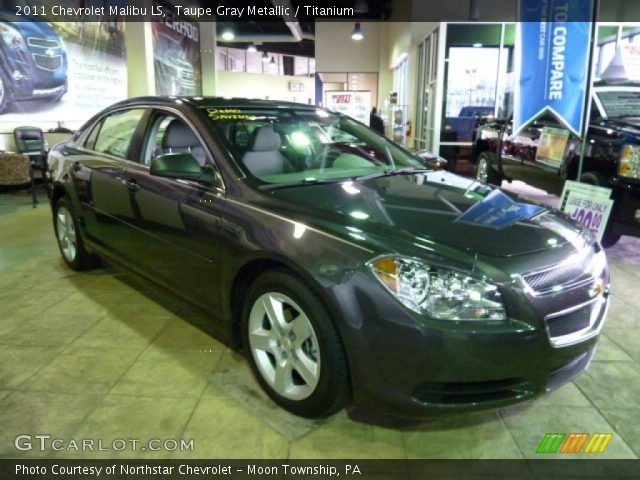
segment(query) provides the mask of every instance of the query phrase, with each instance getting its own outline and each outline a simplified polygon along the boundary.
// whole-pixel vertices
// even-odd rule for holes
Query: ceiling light
[[[356,25],[355,26],[353,32],[351,36],[352,39],[358,41],[362,40],[364,37],[361,27],[359,22],[354,24]]]
[[[234,32],[230,29],[226,29],[222,32],[221,36],[222,40],[227,41],[232,41],[235,37],[235,36]]]
[[[262,62],[266,62],[265,63],[269,62],[269,56],[266,51],[262,54],[261,58]]]
[[[275,59],[272,55],[270,62],[271,65],[275,65],[276,63]]]
[[[253,53],[257,52],[257,47],[252,43],[247,47],[247,51],[251,53]]]

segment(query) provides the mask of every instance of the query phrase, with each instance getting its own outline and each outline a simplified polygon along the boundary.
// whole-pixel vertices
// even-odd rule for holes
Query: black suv
[[[8,111],[14,101],[43,98],[47,98],[54,102],[60,100],[67,91],[67,57],[61,39],[55,31],[48,23],[40,22],[19,21],[21,17],[6,13],[0,12],[0,114]]]
[[[615,84],[597,83],[594,87],[594,93],[583,168],[579,180],[584,183],[611,188],[614,205],[602,242],[605,247],[615,245],[622,235],[640,236],[640,83],[619,83]],[[568,136],[564,153],[557,163],[540,157],[538,150],[544,128],[563,135],[557,122],[544,116],[516,135],[512,134],[511,121],[488,118],[481,121],[475,134],[471,159],[477,166],[476,175],[479,180],[498,185],[504,180],[510,181],[517,179],[555,194],[561,193],[565,180],[578,180],[579,162],[582,144],[578,138]],[[503,155],[496,155],[499,150]]]

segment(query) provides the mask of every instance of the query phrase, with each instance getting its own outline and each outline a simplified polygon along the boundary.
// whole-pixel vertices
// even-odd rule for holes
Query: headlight
[[[4,43],[8,46],[17,49],[26,49],[26,45],[23,37],[19,31],[9,25],[0,23],[0,35]]]
[[[439,319],[464,321],[485,320],[505,320],[507,315],[497,286],[452,270],[432,267],[416,260],[399,257],[383,257],[372,261],[369,265],[375,275],[388,290],[401,302],[413,311]]]
[[[632,178],[640,178],[640,146],[634,145],[624,145],[621,152],[619,161],[618,172],[620,176]]]

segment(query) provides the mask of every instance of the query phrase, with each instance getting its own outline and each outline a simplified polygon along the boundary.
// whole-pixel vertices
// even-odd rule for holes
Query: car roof
[[[250,99],[237,97],[229,98],[230,97],[198,96],[148,96],[144,97],[137,97],[121,101],[111,107],[136,106],[144,105],[155,106],[153,105],[162,106],[190,105],[196,107],[240,108],[284,108],[307,109],[311,110],[318,108],[313,105],[291,102],[271,100]]]

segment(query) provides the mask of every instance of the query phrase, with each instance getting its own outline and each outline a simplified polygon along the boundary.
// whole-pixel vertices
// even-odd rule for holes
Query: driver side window
[[[151,166],[155,160],[162,156],[169,156],[173,154],[186,154],[196,161],[201,170],[195,176],[192,167],[183,177],[178,174],[174,178],[192,179],[196,177],[210,181],[212,185],[223,188],[223,182],[218,171],[215,167],[204,146],[190,125],[174,114],[158,111],[152,119],[143,150],[142,163]],[[194,169],[198,170],[196,164]]]
[[[202,168],[209,163],[206,151],[202,144],[191,127],[179,118],[171,114],[166,113],[161,113],[154,118],[151,129],[149,133],[144,151],[143,164],[150,165],[153,159],[161,155],[172,153],[191,153],[198,161]]]

